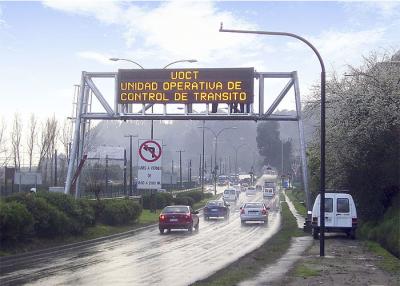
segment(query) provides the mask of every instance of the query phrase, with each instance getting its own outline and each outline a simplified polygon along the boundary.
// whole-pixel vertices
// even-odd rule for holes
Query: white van
[[[263,193],[263,197],[266,198],[272,198],[274,195],[274,189],[272,188],[264,188]]]
[[[344,232],[353,239],[355,238],[355,231],[357,227],[357,214],[355,205],[353,199],[351,195],[346,193],[341,193],[325,193],[325,232]],[[314,203],[312,211],[312,231],[314,239],[318,239],[319,230],[320,224],[320,195],[318,195]]]
[[[226,201],[236,201],[237,198],[236,194],[236,190],[234,189],[225,189],[223,195],[223,200]]]

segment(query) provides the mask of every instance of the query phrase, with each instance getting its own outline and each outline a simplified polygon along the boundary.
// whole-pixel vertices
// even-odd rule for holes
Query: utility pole
[[[180,189],[184,188],[183,187],[182,176],[182,152],[186,152],[183,150],[179,150],[175,152],[179,152],[180,168],[179,172],[180,174]]]
[[[55,168],[54,171],[54,186],[57,186],[57,150],[55,150],[54,159]]]
[[[123,178],[124,194],[125,198],[127,195],[127,188],[126,190],[127,184],[127,175],[126,171],[127,167],[127,157],[126,150],[124,147],[124,161],[123,174]]]
[[[132,159],[133,152],[132,148],[133,150],[132,138],[134,137],[138,137],[138,135],[125,135],[124,137],[128,138],[129,136],[130,140],[130,161],[129,178],[129,191],[131,196],[133,193],[133,161],[133,157]]]

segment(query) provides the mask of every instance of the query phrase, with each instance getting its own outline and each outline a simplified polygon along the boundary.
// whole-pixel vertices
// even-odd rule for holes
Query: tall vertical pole
[[[215,196],[217,192],[216,188],[217,182],[217,173],[218,169],[217,162],[217,140],[218,136],[216,134],[215,139],[215,148],[214,152],[215,150],[214,157],[214,194]]]
[[[191,184],[192,180],[192,167],[191,169],[192,165],[192,162],[190,158],[189,163],[189,184]]]
[[[134,136],[130,136],[130,162],[129,179],[129,185],[130,195],[134,194],[133,193],[133,162],[133,146],[132,137]]]
[[[202,137],[202,168],[201,183],[202,191],[204,194],[204,181],[205,163],[205,130],[205,120],[203,120],[203,127],[202,132],[203,130]]]
[[[127,166],[127,159],[126,150],[124,147],[124,159],[123,176],[123,187],[124,195],[126,198],[127,194],[127,176],[126,172]]]
[[[325,132],[326,134],[325,127],[325,70],[321,61],[322,68],[321,77],[321,135],[320,142],[321,140],[320,147],[321,158],[320,167],[320,195],[321,199],[320,204],[320,256],[325,256],[325,245],[324,241],[325,225]]]
[[[106,155],[105,168],[105,192],[107,196],[108,186],[108,155]]]
[[[55,167],[54,168],[54,186],[57,186],[57,161],[58,161],[57,158],[57,150],[55,150],[54,159],[54,163]]]
[[[182,160],[181,156],[182,152],[180,150],[179,154],[180,152],[180,186],[181,190],[183,187],[182,183],[183,185],[182,178]]]

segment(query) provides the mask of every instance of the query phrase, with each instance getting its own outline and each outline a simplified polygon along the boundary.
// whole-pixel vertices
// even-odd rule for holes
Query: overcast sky
[[[197,58],[198,63],[186,63],[175,65],[175,67],[253,67],[258,71],[298,71],[303,99],[307,96],[311,85],[319,82],[320,66],[315,56],[309,48],[300,42],[283,37],[273,37],[218,33],[221,21],[226,29],[265,30],[292,32],[303,36],[315,45],[324,59],[328,72],[335,70],[339,73],[343,73],[347,64],[358,65],[363,57],[373,51],[380,52],[398,50],[400,42],[400,2],[247,2],[243,1],[219,2],[202,1],[198,2],[177,1],[171,2],[136,2],[72,1],[35,2],[0,2],[0,115],[5,118],[17,112],[23,115],[33,112],[42,117],[54,114],[61,119],[71,114],[74,85],[80,82],[81,71],[115,71],[119,68],[132,68],[132,64],[108,61],[109,56],[132,59],[146,68],[161,68],[174,60]],[[278,89],[276,82],[265,86],[271,90]],[[287,102],[286,108],[294,107]]]

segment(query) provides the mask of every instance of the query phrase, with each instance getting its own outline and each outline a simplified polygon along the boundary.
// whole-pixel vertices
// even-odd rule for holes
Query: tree
[[[399,193],[399,179],[400,113],[400,85],[399,80],[400,64],[393,61],[389,55],[378,56],[373,54],[364,59],[364,64],[360,67],[349,67],[348,76],[341,78],[335,75],[327,81],[326,152],[326,176],[328,188],[349,188],[356,199],[361,217],[367,220],[379,219],[390,204],[393,197]],[[311,150],[312,158],[319,157],[319,141],[316,137]],[[311,174],[320,172],[318,170],[311,170]],[[309,104],[317,107],[317,101]]]
[[[37,132],[36,131],[37,124],[37,120],[35,116],[36,115],[32,113],[30,117],[29,130],[27,144],[27,148],[29,160],[29,171],[31,171],[33,155],[35,145],[36,141]]]
[[[9,158],[10,160],[7,147],[6,130],[6,124],[3,118],[0,118],[0,167],[7,165]]]
[[[20,149],[20,145],[22,134],[22,124],[21,119],[18,113],[15,113],[14,116],[12,131],[11,136],[11,140],[12,150],[14,162],[14,167],[18,170],[20,169],[21,159],[20,155],[21,150]]]
[[[52,157],[54,153],[58,130],[57,127],[57,122],[54,116],[51,118],[47,118],[44,124],[42,124],[40,135],[40,139],[38,143],[39,154],[39,158],[38,165],[37,169],[42,171],[44,179],[44,181],[47,181],[47,175],[48,171],[47,168],[49,160],[52,167]]]
[[[257,135],[256,140],[260,155],[264,157],[264,165],[270,165],[280,170],[284,173],[290,172],[291,168],[292,154],[292,145],[291,140],[286,140],[284,141],[280,139],[279,124],[275,121],[265,121],[257,124]]]

